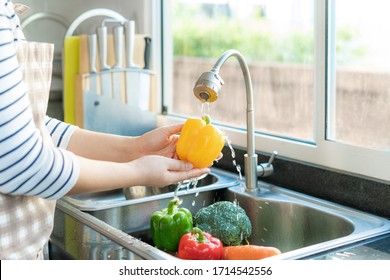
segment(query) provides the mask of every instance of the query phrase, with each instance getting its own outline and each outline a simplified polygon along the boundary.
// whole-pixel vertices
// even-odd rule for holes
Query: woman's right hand
[[[163,156],[156,156],[152,155],[142,157],[128,163],[131,168],[135,169],[140,181],[138,185],[161,187],[180,182],[186,180],[198,177],[204,174],[210,173],[210,168],[201,168],[203,169],[193,168],[192,164],[187,162],[175,159],[168,158]]]
[[[142,157],[126,163],[118,163],[106,161],[91,160],[82,157],[78,157],[78,161],[80,166],[80,173],[77,181],[74,186],[69,192],[70,195],[91,192],[104,191],[134,186],[145,186],[162,187],[189,179],[195,178],[210,172],[210,168],[194,169],[192,164],[183,161],[162,156],[151,155]]]

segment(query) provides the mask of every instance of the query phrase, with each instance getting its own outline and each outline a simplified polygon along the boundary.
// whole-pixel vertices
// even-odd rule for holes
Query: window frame
[[[335,89],[335,66],[334,55],[335,21],[334,14],[335,0],[315,0],[314,5],[314,36],[315,40],[314,51],[314,100],[313,105],[314,115],[313,128],[314,142],[310,143],[256,132],[255,137],[255,143],[256,151],[270,154],[276,150],[281,157],[357,175],[383,181],[390,181],[390,151],[365,148],[326,139],[331,114],[329,113],[332,108],[331,104]],[[172,30],[171,25],[163,21],[171,17],[171,0],[161,1],[157,5],[161,12],[160,24],[161,28],[161,75],[162,109],[158,119],[158,125],[169,124],[183,122],[184,118],[173,115],[169,110],[172,98],[173,78],[173,55]],[[244,148],[246,147],[246,132],[245,128],[240,129],[224,126],[219,127],[227,133],[233,145]]]

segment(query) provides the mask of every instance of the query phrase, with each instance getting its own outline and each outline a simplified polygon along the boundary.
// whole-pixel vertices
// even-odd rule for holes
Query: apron
[[[56,201],[30,196],[15,196],[0,194],[0,206],[7,210],[9,225],[6,232],[1,234],[8,236],[7,245],[4,249],[0,244],[0,253],[4,258],[17,259],[48,259],[48,254],[47,245],[53,228],[55,205]],[[41,135],[43,140],[49,145],[54,145],[45,126],[44,120],[46,113],[48,103],[51,80],[52,61],[54,50],[54,45],[45,43],[31,42],[22,42],[16,43],[18,61],[19,61],[32,109],[34,122]]]

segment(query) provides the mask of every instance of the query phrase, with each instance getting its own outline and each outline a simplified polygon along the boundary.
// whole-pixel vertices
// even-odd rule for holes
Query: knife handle
[[[114,27],[114,37],[115,53],[116,63],[114,66],[114,68],[119,69],[117,68],[122,68],[123,58],[122,54],[123,44],[123,34],[124,30],[123,26],[118,26]]]
[[[98,28],[97,26],[98,45],[99,51],[99,55],[101,66],[101,70],[108,70],[111,68],[110,67],[107,63],[107,27],[105,26],[99,26]]]
[[[144,38],[145,42],[144,59],[144,69],[150,69],[150,64],[151,46],[151,37],[148,37],[148,36]]]
[[[135,22],[133,21],[128,21],[124,23],[125,27],[126,47],[126,66],[129,67],[139,67],[133,61],[134,50],[135,32]]]
[[[97,72],[96,65],[96,60],[97,42],[97,38],[96,34],[91,34],[93,35],[88,35],[88,39],[89,55],[89,65],[90,71],[91,73],[95,73]]]

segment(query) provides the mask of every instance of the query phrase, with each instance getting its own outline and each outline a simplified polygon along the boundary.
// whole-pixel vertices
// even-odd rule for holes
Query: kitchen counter
[[[390,234],[386,234],[386,235],[359,242],[349,246],[344,247],[305,258],[303,259],[324,260],[390,260]]]
[[[345,247],[315,255],[304,258],[301,260],[390,260],[390,234],[389,234],[361,242]],[[71,256],[52,243],[49,243],[49,251],[50,259],[55,260],[61,260],[72,259],[72,256]]]

